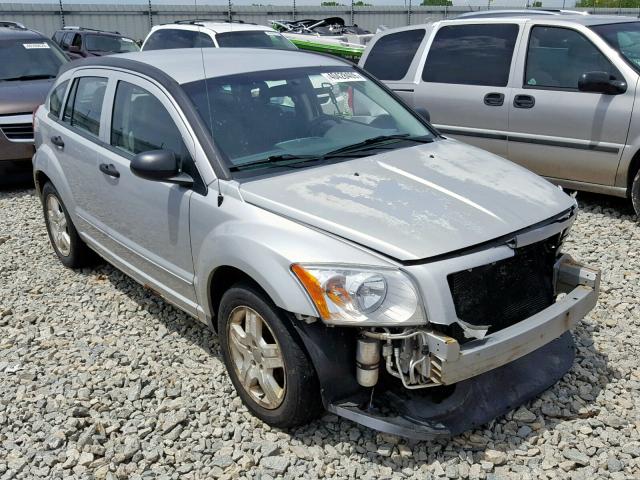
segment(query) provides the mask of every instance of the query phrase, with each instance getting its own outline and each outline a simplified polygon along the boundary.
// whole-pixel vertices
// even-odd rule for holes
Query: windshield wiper
[[[412,136],[409,134],[395,134],[374,137],[360,142],[333,150],[321,155],[299,155],[287,154],[273,155],[263,159],[232,166],[230,167],[230,171],[236,171],[274,164],[277,166],[293,168],[300,168],[300,165],[313,161],[320,161],[334,158],[367,156],[359,152],[359,150],[368,150],[372,148],[381,148],[380,144],[392,140],[406,140],[421,143],[429,143],[433,142],[433,138],[417,137]]]
[[[304,162],[322,160],[325,156],[311,155],[302,155],[282,154],[280,155],[274,155],[270,156],[265,159],[258,160],[237,165],[232,166],[228,169],[231,171],[238,171],[246,169],[265,165],[274,164],[281,166],[295,168],[294,166]]]
[[[367,139],[363,141],[350,145],[348,145],[326,153],[325,156],[332,156],[336,154],[351,152],[355,152],[359,150],[366,150],[392,140],[405,140],[420,143],[429,143],[433,142],[433,139],[429,137],[422,137],[412,136],[406,133],[404,134],[382,135]]]
[[[55,75],[47,74],[40,74],[38,75],[25,75],[17,77],[7,78],[1,79],[4,81],[23,81],[28,80],[47,79],[51,79],[56,77]]]

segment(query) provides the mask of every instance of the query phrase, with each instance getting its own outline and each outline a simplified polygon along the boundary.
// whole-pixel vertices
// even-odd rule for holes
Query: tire
[[[640,170],[638,170],[632,183],[631,190],[631,199],[634,210],[637,216],[639,223],[640,221]]]
[[[91,265],[95,262],[95,255],[79,236],[72,222],[68,212],[57,191],[50,181],[43,185],[41,197],[46,226],[50,241],[56,254],[63,265],[69,268],[79,268]]]
[[[316,373],[289,319],[272,303],[268,297],[250,284],[240,283],[231,287],[222,297],[218,315],[218,331],[225,365],[236,391],[249,410],[257,417],[269,425],[279,428],[289,428],[306,424],[321,412],[320,392]],[[261,323],[261,333],[250,327],[252,317],[256,325]],[[282,368],[267,368],[282,363]],[[269,352],[269,358],[262,355]]]

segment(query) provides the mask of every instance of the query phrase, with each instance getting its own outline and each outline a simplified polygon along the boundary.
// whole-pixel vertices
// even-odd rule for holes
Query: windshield
[[[85,37],[86,41],[86,50],[93,52],[105,52],[122,53],[139,51],[138,45],[132,40],[125,37],[121,37],[102,35],[88,35]]]
[[[235,32],[227,32],[215,34],[219,47],[261,48],[269,48],[293,50],[298,49],[291,42],[278,32],[272,31],[239,31]]]
[[[298,68],[256,72],[200,80],[182,85],[207,124],[217,146],[222,151],[231,171],[240,170],[243,166],[263,163],[260,169],[284,166],[278,162],[264,163],[269,160],[327,160],[319,157],[345,149],[349,152],[340,152],[340,158],[358,156],[371,155],[373,149],[389,149],[405,147],[434,140],[435,134],[402,105],[376,84],[349,66]]]
[[[61,65],[67,61],[63,53],[48,40],[39,38],[26,39],[0,40],[0,81],[4,81],[55,78]]]
[[[590,28],[603,38],[608,44],[619,52],[635,69],[640,71],[640,22],[627,22],[623,23],[617,23],[593,26]]]

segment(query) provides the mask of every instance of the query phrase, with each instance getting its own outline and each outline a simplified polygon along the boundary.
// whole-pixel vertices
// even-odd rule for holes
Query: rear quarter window
[[[413,59],[426,33],[425,29],[415,29],[390,34],[382,37],[374,44],[364,64],[364,69],[376,77],[382,80],[400,80],[405,77]]]
[[[65,94],[69,81],[65,81],[53,89],[50,95],[49,100],[49,108],[50,114],[54,116],[55,118],[59,118],[60,113]]]

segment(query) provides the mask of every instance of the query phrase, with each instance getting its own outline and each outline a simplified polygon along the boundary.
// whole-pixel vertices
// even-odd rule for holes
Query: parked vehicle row
[[[81,27],[66,27],[55,32],[52,38],[69,56],[72,59],[82,58],[90,56],[98,56],[139,51],[139,47],[134,40],[122,35],[118,32],[111,32]]]
[[[33,113],[36,108],[43,103],[61,66],[68,60],[56,44],[39,33],[29,29],[16,22],[0,21],[0,161],[13,160],[30,160],[34,154]]]
[[[36,146],[34,176],[53,249],[64,266],[85,266],[94,252],[219,333],[223,359],[236,390],[250,411],[271,426],[288,427],[305,424],[324,407],[336,414],[383,431],[423,439],[456,434],[491,420],[543,391],[563,376],[573,363],[572,326],[592,309],[598,296],[599,272],[561,253],[562,243],[576,216],[575,200],[538,176],[498,156],[441,135],[372,76],[343,60],[294,50],[194,48],[89,58],[64,66],[47,101],[35,114]]]
[[[634,107],[640,70],[640,21],[634,18],[588,15],[521,15],[501,18],[465,18],[384,31],[375,36],[360,62],[362,67],[382,80],[411,106],[428,108],[435,126],[443,133],[503,156],[565,187],[631,198],[636,211],[640,215],[640,127],[638,107]]]

